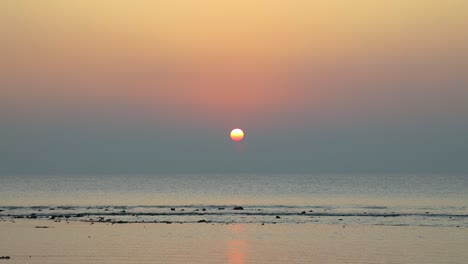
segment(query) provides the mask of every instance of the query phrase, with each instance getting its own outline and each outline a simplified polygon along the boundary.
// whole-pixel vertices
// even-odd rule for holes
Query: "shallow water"
[[[26,217],[88,221],[133,222],[172,222],[193,223],[203,220],[216,223],[311,223],[359,225],[457,226],[468,227],[468,175],[433,175],[369,174],[261,175],[246,174],[195,174],[191,175],[96,175],[36,176],[0,176],[0,218],[19,218]],[[236,206],[242,206],[244,210],[232,210]]]
[[[12,259],[4,263],[55,263],[59,264],[72,263],[119,263],[123,264],[138,263],[227,263],[235,264],[258,263],[420,263],[466,263],[468,252],[466,248],[468,229],[464,228],[440,227],[368,226],[359,225],[343,227],[339,225],[275,224],[171,224],[123,224],[119,225],[103,224],[93,224],[77,222],[58,223],[40,220],[15,220],[15,224],[9,221],[0,222],[0,236],[9,239],[0,239],[0,254],[10,255]],[[50,228],[34,228],[39,225]]]

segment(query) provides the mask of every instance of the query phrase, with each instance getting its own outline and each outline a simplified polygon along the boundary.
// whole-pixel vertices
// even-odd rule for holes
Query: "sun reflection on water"
[[[247,256],[248,242],[245,238],[246,234],[246,225],[241,225],[235,224],[229,226],[229,230],[233,236],[232,240],[227,241],[227,253],[228,263],[233,264],[244,264]]]

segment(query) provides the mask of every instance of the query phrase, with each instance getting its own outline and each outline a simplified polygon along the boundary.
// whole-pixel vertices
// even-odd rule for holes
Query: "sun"
[[[244,138],[244,133],[241,129],[237,128],[231,131],[230,136],[233,141],[239,142],[243,140]]]

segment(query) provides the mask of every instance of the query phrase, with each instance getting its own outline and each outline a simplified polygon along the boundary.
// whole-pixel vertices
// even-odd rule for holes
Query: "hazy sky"
[[[468,0],[355,0],[292,1],[258,0],[221,1],[217,0],[119,1],[3,0],[0,6],[0,173],[70,173],[287,172],[468,172]],[[229,141],[229,131],[236,127],[243,128],[247,137],[241,144]]]

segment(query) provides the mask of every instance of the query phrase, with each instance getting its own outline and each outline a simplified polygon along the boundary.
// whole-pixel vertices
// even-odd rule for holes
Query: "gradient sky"
[[[119,1],[3,0],[0,7],[0,174],[32,173],[85,173],[276,172],[306,173],[311,172],[468,172],[468,0],[355,0],[291,1],[257,0],[222,1],[218,0]],[[243,128],[247,137],[241,144],[229,141],[229,131],[237,126]]]

